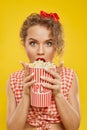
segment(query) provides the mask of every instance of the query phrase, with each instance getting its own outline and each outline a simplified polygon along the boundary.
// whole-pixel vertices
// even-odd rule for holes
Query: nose
[[[38,55],[44,55],[44,49],[43,45],[39,45],[37,52]]]

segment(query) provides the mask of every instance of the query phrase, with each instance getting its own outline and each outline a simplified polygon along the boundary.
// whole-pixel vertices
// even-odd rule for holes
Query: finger
[[[29,68],[27,63],[25,66],[25,77],[29,75]]]
[[[60,75],[55,71],[51,69],[45,69],[45,71],[49,73],[49,74],[53,76],[53,78],[55,78],[59,79],[60,77]]]
[[[60,73],[62,70],[64,64],[63,60],[57,68],[57,72]]]
[[[52,85],[48,83],[43,83],[43,85],[42,83],[43,87],[50,89],[55,90],[55,91],[59,89],[56,85]]]
[[[56,94],[61,91],[61,87],[57,85],[52,85],[48,83],[43,83],[43,85],[42,83],[43,87],[53,90],[53,93]]]
[[[25,85],[24,83],[24,87],[25,89],[31,87],[33,85],[35,85],[33,84],[37,81],[34,80],[29,82],[28,81]]]
[[[33,78],[34,74],[33,72],[32,74],[31,74],[24,79],[24,83],[28,82],[29,81]]]
[[[24,69],[25,69],[25,62],[22,61],[20,62]]]
[[[60,85],[61,83],[61,79],[59,80],[57,79],[49,78],[41,76],[41,79],[47,82],[48,83],[49,83],[53,85]]]
[[[45,77],[41,76],[41,79],[47,82],[52,84],[56,84],[56,79]]]
[[[19,63],[21,63],[25,71],[25,78],[28,74],[29,76],[28,65],[28,64],[22,61]]]
[[[28,82],[28,83],[24,85],[24,94],[26,94],[30,96],[30,89],[33,84],[34,86],[35,81],[30,81],[32,82]]]
[[[54,89],[53,85],[52,85],[48,83],[43,83],[43,85],[42,83],[43,87],[50,89]]]

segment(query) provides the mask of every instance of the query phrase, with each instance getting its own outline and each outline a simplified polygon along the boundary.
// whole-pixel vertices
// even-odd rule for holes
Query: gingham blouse
[[[49,107],[45,108],[38,108],[31,106],[30,107],[28,111],[27,120],[25,121],[31,125],[41,128],[41,130],[48,130],[52,129],[50,127],[50,123],[60,123],[61,121],[61,117],[59,115],[56,105],[55,101],[53,96],[52,95],[51,104]],[[21,100],[23,91],[23,82],[24,74],[24,70],[19,70],[21,71],[18,71],[10,75],[10,86],[12,90],[12,91],[14,94],[17,105],[18,105]],[[60,74],[62,81],[61,89],[63,94],[66,99],[67,100],[68,100],[69,90],[72,84],[73,77],[74,75],[74,71],[71,69],[63,67],[63,68]]]

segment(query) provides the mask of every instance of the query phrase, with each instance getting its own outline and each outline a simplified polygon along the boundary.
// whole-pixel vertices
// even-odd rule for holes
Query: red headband
[[[40,11],[40,16],[44,17],[45,18],[49,17],[47,18],[53,18],[54,20],[54,21],[58,22],[59,21],[59,17],[57,13],[47,13],[43,11]]]

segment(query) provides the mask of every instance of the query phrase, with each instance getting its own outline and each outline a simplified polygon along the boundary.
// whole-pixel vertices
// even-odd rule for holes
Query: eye
[[[48,45],[46,46],[50,46],[49,47],[53,45],[53,44],[54,43],[50,42],[45,43]]]
[[[35,41],[31,41],[30,43],[29,41],[29,45],[34,46],[36,46],[37,43]]]

